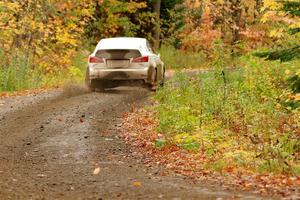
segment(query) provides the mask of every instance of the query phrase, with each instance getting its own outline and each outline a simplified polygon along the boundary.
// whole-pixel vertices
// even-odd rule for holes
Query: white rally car
[[[151,48],[148,41],[144,38],[122,37],[110,38],[100,40],[93,53],[89,56],[88,63],[88,67],[86,73],[86,83],[91,91],[95,91],[96,89],[103,90],[106,88],[116,87],[122,85],[126,85],[137,82],[141,82],[146,85],[154,91],[159,85],[163,85],[165,77],[165,72],[164,63],[160,60],[160,55],[156,55]]]

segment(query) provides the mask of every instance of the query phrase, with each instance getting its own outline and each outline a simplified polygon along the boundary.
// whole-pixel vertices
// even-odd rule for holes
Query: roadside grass
[[[55,69],[48,70],[39,65],[39,63],[35,64],[31,56],[26,54],[23,52],[15,52],[9,56],[0,51],[0,92],[10,92],[19,91],[44,87],[51,87],[60,86],[66,83],[71,82],[82,82],[85,72],[86,61],[85,57],[82,53],[78,52],[71,61],[71,66],[66,69],[58,67]]]
[[[35,80],[36,74],[31,73],[33,72],[32,67],[30,62],[30,58],[26,57],[24,54],[22,55],[16,53],[12,55],[10,56],[12,57],[5,56],[4,52],[0,52],[1,67],[0,68],[0,92],[3,91],[12,91],[29,88],[38,86],[39,84],[39,80],[37,77]]]
[[[69,65],[64,67],[52,64],[61,62],[57,60],[51,60],[41,63],[35,60],[31,54],[23,50],[6,53],[0,50],[0,92],[6,92],[10,93],[12,92],[33,89],[54,87],[63,85],[69,82],[77,82],[75,83],[83,82],[86,68],[86,56],[87,52],[80,50],[71,57],[73,58],[62,58],[63,62],[71,63]],[[209,67],[209,62],[204,54],[200,52],[183,51],[167,45],[163,45],[159,51],[164,62],[165,62],[167,69],[179,70],[184,69],[204,69]],[[51,54],[52,57],[59,58],[59,56]]]
[[[161,53],[161,58],[165,64],[167,69],[172,69],[176,70],[183,69],[197,69],[199,68],[204,69],[209,67],[208,59],[206,58],[205,54],[201,52],[183,51],[184,50],[175,49],[175,47],[168,45],[162,45],[162,46],[159,51],[160,55]]]
[[[159,124],[156,131],[164,135],[164,140],[159,142],[160,148],[165,144],[174,144],[188,150],[203,152],[207,158],[206,168],[221,171],[229,167],[241,167],[253,171],[264,172],[287,173],[300,176],[300,111],[298,102],[291,97],[292,92],[289,88],[287,79],[296,72],[299,61],[284,63],[264,61],[248,55],[240,58],[239,63],[244,67],[231,70],[225,70],[220,67],[225,64],[222,55],[214,64],[214,70],[191,77],[179,72],[162,88],[156,93],[154,99],[158,102],[155,106],[155,111]]]

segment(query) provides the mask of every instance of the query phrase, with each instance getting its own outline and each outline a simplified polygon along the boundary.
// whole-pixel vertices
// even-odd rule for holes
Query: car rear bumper
[[[90,79],[94,79],[111,80],[143,80],[146,82],[148,82],[148,72],[149,68],[142,68],[122,69],[110,69],[104,68],[106,69],[96,69],[90,70]]]

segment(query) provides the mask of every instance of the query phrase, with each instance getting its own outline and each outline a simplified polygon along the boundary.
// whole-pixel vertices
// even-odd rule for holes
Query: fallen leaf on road
[[[95,175],[96,175],[100,173],[100,167],[99,167],[95,168],[95,169],[93,173]]]
[[[4,93],[0,93],[0,96],[3,97],[8,97],[10,95],[6,92],[2,92]]]
[[[122,195],[122,193],[120,193],[116,195],[118,196],[116,197],[121,197]]]
[[[141,182],[133,182],[133,186],[138,187],[140,187],[142,185]]]
[[[300,185],[300,177],[298,177],[296,181],[296,184],[299,185]]]

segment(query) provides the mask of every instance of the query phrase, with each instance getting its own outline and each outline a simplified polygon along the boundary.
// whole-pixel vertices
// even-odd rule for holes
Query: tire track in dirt
[[[88,93],[82,87],[75,86],[66,89],[62,92],[54,90],[52,94],[47,94],[45,98],[32,99],[33,103],[28,106],[18,105],[23,101],[12,101],[11,105],[16,108],[10,112],[6,110],[0,110],[0,199],[214,199],[218,198],[231,199],[240,195],[244,199],[258,199],[255,196],[238,192],[227,192],[220,189],[202,184],[195,184],[174,175],[161,176],[162,169],[157,167],[147,168],[142,163],[143,158],[130,150],[118,136],[117,127],[123,112],[130,112],[133,106],[141,106],[147,103],[148,90],[138,88],[121,88],[108,91],[104,93]],[[99,174],[93,175],[94,168],[100,168]]]

